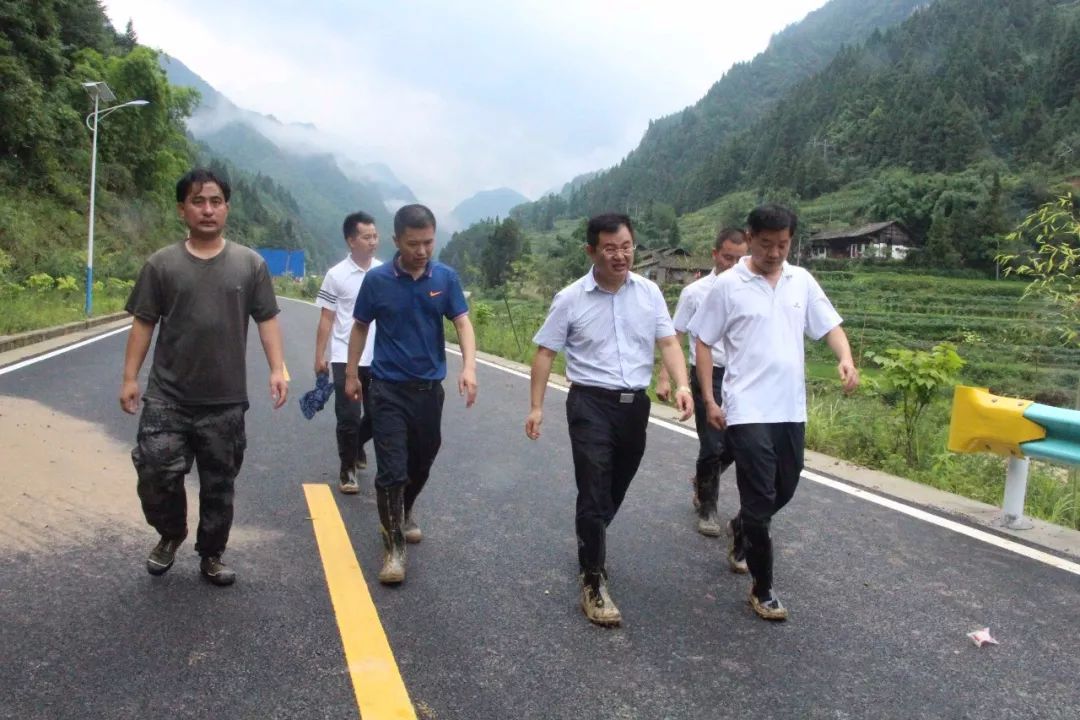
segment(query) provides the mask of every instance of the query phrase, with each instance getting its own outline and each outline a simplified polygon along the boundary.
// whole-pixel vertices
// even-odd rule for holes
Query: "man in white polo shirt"
[[[565,404],[578,492],[575,519],[582,587],[581,605],[589,621],[609,627],[621,623],[621,614],[611,598],[607,584],[606,555],[606,529],[617,513],[644,453],[650,401],[646,391],[652,376],[655,346],[659,346],[662,359],[677,384],[674,398],[684,420],[691,414],[693,405],[682,352],[662,293],[655,283],[630,271],[633,263],[634,235],[631,220],[625,215],[610,213],[596,216],[588,221],[586,253],[594,265],[587,274],[556,294],[544,324],[533,339],[538,347],[532,363],[530,393],[531,408],[524,425],[527,436],[535,441],[541,434],[545,390],[555,355],[565,349],[567,378],[572,384]]]
[[[733,462],[733,457],[724,440],[724,432],[711,426],[708,422],[705,404],[697,378],[695,366],[696,354],[696,337],[690,335],[688,347],[691,386],[694,396],[695,426],[699,441],[699,448],[694,475],[692,479],[694,491],[693,502],[698,515],[697,532],[709,537],[719,537],[723,531],[717,510],[719,478]],[[714,262],[713,271],[686,286],[680,294],[673,320],[674,326],[680,338],[686,333],[688,325],[717,276],[733,267],[738,260],[746,254],[747,244],[744,230],[736,228],[723,228],[717,235],[712,255]],[[713,398],[720,403],[725,360],[722,345],[718,344],[712,347]],[[661,365],[656,390],[657,397],[666,401],[670,395],[670,382],[666,369]],[[746,573],[745,560],[740,556],[728,555],[732,570]]]
[[[350,254],[327,272],[315,303],[322,309],[317,331],[314,366],[316,374],[332,371],[335,391],[336,436],[340,462],[339,491],[349,495],[358,492],[358,472],[366,467],[364,444],[373,437],[367,390],[371,379],[370,369],[375,330],[372,322],[360,361],[359,374],[364,390],[362,402],[355,402],[346,395],[344,389],[349,340],[353,324],[353,309],[360,288],[369,270],[382,264],[374,255],[380,241],[374,218],[363,211],[348,215],[343,224],[343,232]],[[330,344],[329,362],[327,351],[328,340]]]
[[[788,614],[773,590],[773,553],[769,529],[771,519],[793,496],[802,470],[806,415],[804,335],[816,340],[823,338],[838,359],[838,371],[845,393],[855,389],[859,380],[841,318],[809,272],[786,261],[797,223],[795,213],[778,205],[764,205],[753,210],[748,218],[750,256],[743,258],[731,271],[717,278],[688,328],[698,339],[696,348],[698,376],[711,424],[726,429],[726,438],[735,456],[737,485],[740,493],[740,512],[729,524],[734,547],[743,549],[753,581],[749,602],[757,615],[768,620],[785,620]],[[711,345],[722,341],[727,363],[723,387],[723,408],[712,398]]]

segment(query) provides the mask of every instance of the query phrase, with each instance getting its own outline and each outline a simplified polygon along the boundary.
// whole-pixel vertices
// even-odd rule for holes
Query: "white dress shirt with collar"
[[[662,292],[655,283],[635,273],[629,273],[626,282],[613,294],[598,285],[590,268],[589,273],[562,290],[555,296],[545,322],[532,340],[535,344],[566,355],[566,376],[572,383],[618,390],[647,388],[652,376],[656,340],[676,335]]]
[[[708,274],[687,285],[681,292],[673,319],[673,325],[678,332],[689,334],[688,346],[689,364],[693,367],[696,363],[696,336],[688,331],[688,325],[715,281],[717,275],[715,269]],[[725,366],[725,355],[722,343],[717,343],[711,346],[712,354],[712,363],[714,367],[721,368]]]
[[[766,279],[750,270],[748,256],[741,259],[731,270],[717,277],[698,311],[689,323],[689,330],[709,346],[722,341],[726,355],[726,368],[722,391],[728,425],[759,423],[806,422],[804,335],[817,341],[843,321],[815,279],[804,269],[784,262],[776,288],[771,287]]]
[[[315,302],[318,307],[334,311],[335,314],[330,345],[330,363],[346,363],[348,359],[348,344],[354,321],[352,313],[358,293],[368,271],[382,264],[378,259],[373,258],[367,271],[359,267],[350,255],[327,271]],[[371,366],[376,328],[373,321],[369,327],[366,343],[359,364],[363,367]]]

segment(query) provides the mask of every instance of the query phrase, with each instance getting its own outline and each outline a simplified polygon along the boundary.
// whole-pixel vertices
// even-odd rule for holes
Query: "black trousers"
[[[199,521],[195,549],[202,557],[224,553],[233,520],[234,481],[242,465],[246,444],[244,416],[247,403],[209,406],[185,406],[147,399],[140,417],[136,445],[131,454],[138,477],[137,489],[146,521],[164,537],[180,537],[187,533],[187,500],[183,481],[196,461],[200,481],[199,504]]]
[[[342,470],[351,470],[358,459],[365,456],[363,447],[373,436],[369,395],[371,376],[370,368],[361,366],[357,369],[362,388],[362,402],[358,403],[345,395],[345,373],[346,363],[331,363],[331,367],[335,391],[336,437],[339,457]]]
[[[441,418],[444,399],[444,391],[439,381],[422,381],[394,382],[372,378],[369,392],[377,470],[375,481],[376,488],[404,487],[405,511],[410,511],[417,497],[429,478],[430,471],[441,444]]]
[[[773,585],[773,554],[769,528],[773,516],[790,501],[794,494],[803,468],[805,423],[761,423],[729,426],[726,436],[735,456],[737,484],[740,496],[740,510],[737,520],[749,569],[754,581],[754,592],[764,598]]]
[[[644,391],[625,393],[597,388],[573,385],[565,403],[578,492],[575,521],[580,569],[588,574],[605,572],[606,555],[606,529],[614,519],[638,468],[645,449],[650,400]]]
[[[708,422],[704,398],[695,369],[692,365],[689,372],[694,404],[695,425],[699,441],[699,452],[696,465],[696,475],[698,482],[698,497],[703,513],[715,508],[718,496],[718,483],[720,475],[734,462],[734,457],[725,438],[725,432],[714,427]],[[714,367],[712,372],[713,396],[715,402],[722,405],[722,383],[724,375],[724,367]]]

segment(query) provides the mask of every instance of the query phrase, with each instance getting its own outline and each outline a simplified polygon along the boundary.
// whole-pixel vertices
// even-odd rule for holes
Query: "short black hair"
[[[634,236],[634,230],[632,222],[628,215],[619,213],[603,213],[590,218],[587,225],[586,236],[588,245],[593,248],[597,248],[600,233],[616,233],[621,226],[626,226],[633,240]]]
[[[396,213],[394,219],[394,235],[399,238],[404,234],[406,228],[423,229],[430,227],[434,229],[437,227],[435,217],[431,210],[422,204],[409,204],[400,208]]]
[[[229,202],[231,194],[231,187],[227,180],[208,168],[194,168],[180,178],[176,185],[176,203],[184,203],[195,185],[200,187],[204,184],[210,182],[217,184],[222,191],[225,201]]]
[[[347,215],[343,223],[343,233],[345,240],[351,237],[356,233],[356,224],[375,225],[375,221],[374,217],[367,213],[362,211],[358,211]]]
[[[728,227],[720,230],[717,235],[715,242],[714,249],[719,251],[725,241],[730,241],[736,244],[742,244],[746,243],[746,233],[742,228]]]
[[[793,237],[797,229],[797,217],[795,213],[786,207],[775,204],[766,204],[754,208],[748,216],[747,226],[752,235],[764,230],[788,230]]]

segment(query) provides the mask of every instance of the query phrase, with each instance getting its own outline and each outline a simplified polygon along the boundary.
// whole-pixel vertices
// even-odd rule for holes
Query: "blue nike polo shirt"
[[[443,318],[453,320],[468,313],[468,307],[458,275],[451,267],[435,261],[429,262],[426,271],[416,280],[399,266],[399,256],[395,255],[393,261],[370,270],[361,286],[354,308],[353,317],[363,323],[378,322],[371,371],[374,378],[394,382],[418,380],[442,381],[447,375]]]

